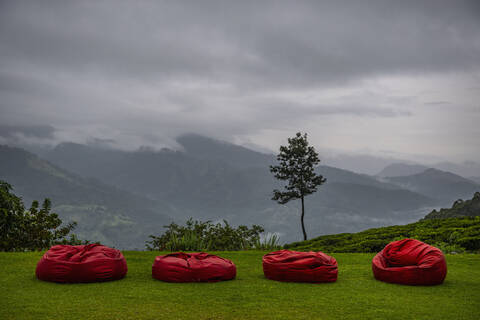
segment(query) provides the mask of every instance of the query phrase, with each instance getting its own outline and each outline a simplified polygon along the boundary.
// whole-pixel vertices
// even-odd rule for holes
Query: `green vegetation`
[[[327,252],[377,252],[383,249],[385,245],[392,241],[407,238],[413,238],[438,247],[447,253],[452,252],[462,252],[467,250],[476,252],[480,250],[480,216],[475,217],[471,217],[440,219],[429,219],[405,225],[376,228],[356,233],[345,233],[333,235],[325,235],[306,241],[288,244],[283,247],[298,251],[317,250]]]
[[[14,251],[39,250],[48,248],[54,244],[81,244],[74,234],[69,233],[77,226],[75,222],[70,223],[62,227],[62,222],[56,213],[51,213],[51,203],[49,199],[45,199],[40,209],[38,201],[33,201],[30,209],[26,210],[21,198],[12,193],[12,187],[7,183],[0,180],[0,251]],[[71,234],[69,238],[66,237]]]
[[[434,210],[425,217],[425,219],[431,219],[446,218],[466,216],[480,216],[480,192],[476,192],[473,198],[465,201],[461,199],[457,200],[452,206],[452,208],[443,208],[438,211]]]
[[[278,248],[278,237],[275,235],[268,237],[261,241],[260,236],[264,231],[263,227],[254,224],[251,228],[241,225],[236,228],[231,226],[224,219],[224,224],[219,223],[214,224],[209,221],[204,222],[195,220],[191,218],[187,221],[185,226],[181,226],[175,223],[165,226],[167,230],[160,236],[149,235],[152,240],[146,242],[146,246],[148,250],[187,251],[223,251],[227,250],[232,251],[254,249],[264,249],[266,250]]]
[[[168,212],[166,202],[157,202],[108,185],[90,177],[96,177],[95,171],[82,177],[54,165],[22,149],[0,145],[0,180],[6,181],[13,186],[15,194],[21,197],[26,205],[35,200],[47,198],[52,200],[52,211],[58,213],[61,220],[65,222],[79,222],[74,232],[79,238],[102,242],[107,245],[125,248],[142,248],[148,234],[152,234],[173,219],[166,216]],[[137,186],[130,186],[127,190],[134,190]],[[95,165],[88,164],[89,168],[93,169]],[[106,159],[106,163],[113,162]]]
[[[277,189],[273,190],[274,195],[272,199],[281,204],[285,204],[292,200],[301,199],[301,223],[304,240],[307,240],[307,235],[305,230],[304,219],[305,211],[304,200],[305,196],[309,195],[317,191],[317,187],[326,182],[325,178],[314,171],[320,162],[318,155],[313,146],[309,146],[306,132],[303,136],[299,131],[294,138],[288,138],[288,146],[280,146],[280,153],[276,156],[279,164],[274,166],[270,166],[270,170],[276,179],[283,181],[288,181],[288,185],[284,186],[284,192]]]
[[[449,270],[444,284],[431,287],[415,287],[390,284],[377,281],[372,277],[371,264],[372,254],[333,254],[339,264],[339,277],[336,283],[322,284],[284,283],[264,279],[261,258],[266,252],[247,251],[243,252],[215,252],[220,256],[230,259],[237,265],[237,280],[215,283],[200,283],[182,284],[166,283],[152,279],[150,268],[158,252],[125,252],[129,270],[125,279],[112,282],[85,284],[57,284],[37,280],[34,275],[35,265],[43,253],[38,252],[24,253],[0,253],[0,319],[73,319],[289,319],[477,319],[480,312],[480,255],[446,255]]]

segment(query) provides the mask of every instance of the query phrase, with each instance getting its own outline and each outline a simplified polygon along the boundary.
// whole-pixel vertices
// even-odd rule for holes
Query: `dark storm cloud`
[[[478,67],[480,52],[479,42],[480,12],[476,1],[366,1],[256,2],[195,1],[187,2],[90,2],[86,1],[58,2],[11,2],[2,10],[1,19],[2,57],[18,63],[26,62],[72,72],[88,72],[130,77],[142,80],[190,77],[212,78],[234,83],[238,86],[260,85],[269,87],[279,85],[300,86],[351,80],[359,77],[381,73],[455,70]]]
[[[400,76],[425,76],[440,77],[453,73],[478,73],[480,65],[480,6],[477,1],[135,1],[2,1],[0,5],[0,123],[12,125],[51,124],[67,139],[109,139],[121,145],[127,139],[132,144],[167,142],[175,135],[192,131],[230,139],[235,136],[303,126],[306,120],[314,117],[347,116],[367,118],[391,118],[414,117],[417,105],[430,106],[449,97],[429,97],[429,101],[417,102],[418,94],[380,97],[364,88],[351,95],[349,88],[369,79]],[[323,90],[328,97],[307,98],[312,92]],[[339,89],[332,99],[329,88]],[[479,79],[468,87],[478,87]],[[471,90],[472,97],[479,93]]]

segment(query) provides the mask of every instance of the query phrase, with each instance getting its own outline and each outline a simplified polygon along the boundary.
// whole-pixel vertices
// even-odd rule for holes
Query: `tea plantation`
[[[301,251],[316,250],[327,252],[377,252],[383,249],[385,245],[392,241],[407,238],[413,238],[435,246],[441,249],[446,253],[475,252],[480,252],[480,216],[468,217],[437,219],[427,219],[406,225],[392,226],[379,228],[375,228],[356,233],[347,233],[321,236],[310,240],[285,245],[286,249]]]

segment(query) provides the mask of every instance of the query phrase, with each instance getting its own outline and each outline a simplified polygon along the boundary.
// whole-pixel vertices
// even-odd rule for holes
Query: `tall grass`
[[[263,239],[258,239],[256,243],[255,244],[255,249],[260,250],[278,250],[282,248],[282,247],[279,242],[279,236],[275,233],[271,234],[267,234]]]

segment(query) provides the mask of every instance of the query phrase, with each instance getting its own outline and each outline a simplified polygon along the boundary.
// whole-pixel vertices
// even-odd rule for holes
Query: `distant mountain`
[[[159,203],[114,187],[105,184],[93,179],[86,179],[58,167],[24,150],[0,145],[0,179],[9,182],[14,188],[14,192],[23,198],[28,207],[32,200],[41,201],[45,198],[51,198],[53,205],[53,211],[58,213],[64,221],[74,220],[78,222],[78,226],[75,232],[82,238],[124,248],[143,248],[149,234],[158,231],[164,225],[170,222],[171,218],[167,216],[168,208]]]
[[[480,185],[479,185],[472,181],[455,174],[431,168],[417,174],[400,177],[385,177],[384,180],[403,188],[413,191],[438,200],[443,205],[450,203],[456,199],[469,197],[474,193],[480,190]]]
[[[272,154],[267,154],[254,151],[245,147],[218,140],[195,134],[188,134],[177,137],[177,142],[184,148],[186,153],[195,158],[222,161],[234,166],[245,168],[255,166],[267,166],[273,163],[276,157]]]
[[[184,151],[163,150],[157,151],[148,150],[129,152],[68,143],[61,144],[47,154],[49,160],[59,166],[83,176],[94,177],[106,183],[161,203],[167,204],[171,210],[170,215],[179,221],[188,217],[216,220],[225,219],[234,224],[263,224],[268,231],[281,233],[283,241],[294,241],[299,234],[299,202],[292,202],[284,207],[271,200],[273,189],[280,186],[269,171],[269,165],[274,159],[273,155],[264,154],[225,142],[194,135],[180,137],[178,141]],[[327,183],[319,188],[317,193],[306,198],[306,222],[310,233],[315,235],[333,231],[337,232],[356,231],[368,227],[414,221],[436,206],[435,200],[411,191],[402,189],[396,185],[378,181],[373,177],[327,166],[320,166],[317,170],[327,178]]]
[[[432,166],[437,169],[454,173],[463,177],[480,176],[480,163],[472,161],[465,161],[467,162],[460,163],[444,162],[438,163]]]
[[[320,158],[322,159],[323,164],[334,167],[365,174],[372,175],[376,174],[385,167],[393,163],[397,163],[403,160],[388,157],[384,157],[365,154],[361,154],[345,153],[327,149],[319,149]]]
[[[408,176],[421,173],[422,172],[428,169],[428,167],[421,165],[415,164],[395,163],[385,167],[385,168],[376,175],[379,177],[389,177]]]
[[[438,211],[434,210],[425,217],[425,219],[451,218],[455,217],[470,216],[480,216],[480,192],[476,192],[472,199],[465,201],[461,199],[455,201],[451,208],[447,209],[443,208]]]
[[[480,177],[469,177],[468,179],[475,182],[476,183],[480,185]]]

